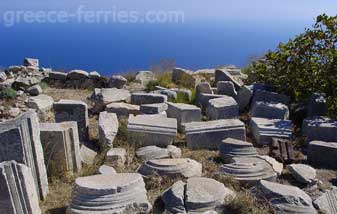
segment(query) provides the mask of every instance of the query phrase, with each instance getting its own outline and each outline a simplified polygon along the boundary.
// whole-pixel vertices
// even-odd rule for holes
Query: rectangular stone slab
[[[168,104],[167,115],[170,118],[176,118],[178,123],[179,130],[181,130],[182,124],[185,123],[192,122],[196,122],[201,120],[201,109],[196,106],[187,104],[179,103],[173,103],[169,102]]]
[[[150,93],[144,93],[136,92],[138,93],[133,93],[131,96],[131,103],[135,105],[151,104],[158,103],[163,103],[167,102],[167,96],[165,95]]]
[[[223,120],[218,120],[202,122],[195,122],[187,123],[183,124],[183,127],[186,138],[188,148],[195,149],[206,149],[217,150],[224,139],[229,138],[245,141],[246,139],[246,135],[244,123],[238,119],[221,119]]]
[[[309,143],[308,152],[308,161],[311,165],[324,168],[337,170],[337,159],[336,161],[337,155],[337,142],[329,142],[317,141],[313,141]]]

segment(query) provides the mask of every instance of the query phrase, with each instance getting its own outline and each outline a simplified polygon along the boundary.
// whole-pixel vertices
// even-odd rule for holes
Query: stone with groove
[[[253,145],[253,144],[247,142],[234,139],[230,138],[225,138],[227,139],[223,140],[219,147],[219,150],[220,156],[224,161],[228,163],[229,162],[235,157],[240,157],[244,156],[245,157],[249,157],[256,156],[257,152]]]

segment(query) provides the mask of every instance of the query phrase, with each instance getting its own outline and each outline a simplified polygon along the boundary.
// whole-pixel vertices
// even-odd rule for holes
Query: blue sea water
[[[19,24],[9,28],[0,27],[0,65],[4,67],[21,64],[24,57],[31,57],[40,59],[41,66],[50,67],[56,70],[62,70],[81,69],[91,71],[96,70],[106,75],[116,73],[149,69],[151,65],[159,64],[161,59],[175,59],[177,66],[192,69],[210,68],[221,65],[232,64],[242,67],[248,63],[251,56],[260,56],[269,49],[273,49],[281,42],[286,42],[290,38],[304,31],[305,27],[309,27],[313,20],[298,22],[289,20],[284,22],[266,22],[262,20],[258,22],[238,22],[230,20],[226,21],[198,21],[174,24],[82,24],[78,23],[58,24]]]

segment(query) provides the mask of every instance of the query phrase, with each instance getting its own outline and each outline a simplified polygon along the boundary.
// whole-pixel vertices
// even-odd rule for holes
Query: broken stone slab
[[[18,90],[19,89],[25,90],[34,85],[36,85],[40,83],[40,80],[38,78],[32,77],[23,77],[19,76],[21,77],[16,78],[12,85],[13,88]]]
[[[113,167],[105,165],[101,165],[103,166],[100,166],[99,170],[98,170],[100,174],[105,175],[113,175],[117,173],[115,169]]]
[[[4,214],[42,214],[39,206],[39,200],[33,176],[32,177],[31,169],[24,164],[20,164],[15,161],[6,161],[0,163],[0,184],[1,188],[0,197],[1,201],[0,206],[0,212]]]
[[[336,159],[337,155],[337,143],[335,142],[334,142],[313,141],[309,143],[307,156],[309,164],[311,165],[323,168],[332,169],[337,169]]]
[[[29,58],[25,58],[23,62],[23,65],[27,67],[31,66],[34,67],[38,68],[39,66],[39,60],[37,59]]]
[[[92,147],[91,148],[87,142],[82,142],[82,144],[80,146],[80,154],[81,162],[89,166],[94,164],[97,154],[97,153]]]
[[[209,100],[218,98],[222,98],[226,96],[225,95],[211,94],[205,94],[203,93],[198,96],[197,95],[196,101],[196,105],[202,108],[202,109],[206,109],[209,104]]]
[[[26,93],[27,93],[31,96],[37,96],[42,93],[42,88],[38,85],[34,85],[26,89]]]
[[[227,163],[231,162],[234,157],[240,157],[244,156],[245,157],[249,157],[256,156],[257,152],[253,145],[250,143],[243,141],[230,138],[225,138],[227,139],[223,140],[219,147],[219,151],[220,157],[225,161],[223,162]]]
[[[212,213],[212,211],[220,211],[214,213],[219,213],[224,210],[219,210],[220,206],[228,203],[234,198],[236,194],[231,190],[227,188],[221,183],[213,179],[201,177],[195,177],[187,179],[186,184],[182,181],[178,181],[175,183],[163,193],[161,197],[165,205],[166,210],[170,213],[174,214],[183,213]]]
[[[22,114],[18,117],[12,120],[9,120],[0,124],[0,162],[14,160],[18,162],[26,165],[30,168],[39,197],[42,200],[44,200],[48,192],[48,182],[42,147],[40,139],[40,131],[38,118],[36,112],[32,111],[29,111]]]
[[[312,200],[309,195],[308,195],[303,191],[297,187],[282,184],[261,180],[259,183],[258,189],[263,197],[269,200],[271,206],[275,209],[277,213],[302,213],[315,214],[317,213],[315,209],[312,204]]]
[[[222,165],[219,170],[219,173],[224,175],[233,177],[236,180],[251,185],[255,185],[258,181],[263,179],[266,180],[275,181],[278,175],[278,174],[268,162],[264,159],[257,156],[255,157],[236,157],[232,158],[233,162],[226,164]]]
[[[155,146],[150,146],[142,147],[136,150],[136,156],[142,160],[144,161],[156,159],[173,158],[180,158],[181,156],[181,149],[177,147],[172,145],[168,145],[166,148],[162,148]]]
[[[77,124],[74,120],[70,122],[54,123],[40,123],[40,131],[41,141],[44,152],[45,161],[48,169],[48,173],[50,176],[63,174],[65,172],[78,173],[81,169],[80,146]]]
[[[145,86],[151,81],[157,80],[156,79],[155,74],[153,72],[149,71],[141,71],[137,72],[134,82],[142,84],[144,86]]]
[[[123,148],[111,148],[107,153],[105,159],[105,163],[106,165],[114,167],[115,166],[123,166],[126,160],[127,151]]]
[[[230,81],[221,81],[217,82],[217,94],[225,95],[235,98],[237,96],[237,92],[235,88],[233,83]]]
[[[111,77],[108,82],[108,87],[111,88],[115,88],[120,89],[124,88],[125,84],[126,86],[127,80],[127,79],[120,75],[115,75],[111,76]]]
[[[50,72],[49,73],[49,78],[51,79],[65,81],[67,78],[67,73],[64,72],[52,71]]]
[[[316,170],[313,168],[307,165],[303,164],[292,164],[288,166],[288,169],[293,177],[299,182],[307,184],[313,183],[316,177]]]
[[[242,85],[241,83],[240,83],[234,78],[233,77],[228,71],[229,70],[223,69],[217,69],[215,72],[215,83],[218,83],[220,81],[229,81],[233,83],[236,90],[239,90]]]
[[[293,146],[291,141],[286,139],[274,138],[272,138],[272,142],[269,146],[270,156],[283,163],[285,163],[289,164],[295,161],[295,158]]]
[[[102,147],[112,147],[116,136],[117,136],[119,126],[119,122],[116,114],[114,113],[109,113],[105,111],[106,112],[101,112],[99,115],[98,125],[99,137],[99,142]]]
[[[258,155],[257,157],[266,161],[273,169],[277,174],[279,177],[282,173],[283,169],[284,168],[283,163],[278,162],[277,160],[267,155]]]
[[[0,72],[0,82],[4,82],[7,78],[7,76],[5,72]]]
[[[259,101],[254,103],[252,108],[251,111],[251,115],[252,117],[256,117],[272,119],[284,119],[284,120],[289,118],[289,111],[288,107],[284,104],[280,103],[276,103],[262,102]]]
[[[68,214],[107,214],[116,213],[120,214],[125,213],[149,213],[152,207],[147,198],[147,192],[145,188],[145,184],[141,175],[136,173],[118,173],[111,175],[96,175],[77,178],[73,190],[72,199],[67,211]]]
[[[314,117],[312,118],[308,118],[303,121],[303,131],[307,136],[307,142],[316,141],[337,142],[337,121],[329,118],[327,117]]]
[[[151,104],[158,103],[163,103],[167,102],[167,97],[166,95],[150,93],[136,92],[137,93],[132,93],[131,98],[131,103],[135,105]]]
[[[107,105],[111,104],[109,103],[122,102],[127,101],[130,97],[131,95],[129,91],[124,89],[110,88],[95,88],[94,92],[93,93],[90,98],[94,103],[95,105],[94,107],[95,111],[99,112],[105,109]]]
[[[213,94],[213,91],[209,83],[207,82],[201,82],[203,83],[199,83],[196,87],[196,92],[197,96],[200,94],[204,93],[205,94]]]
[[[207,117],[211,120],[227,119],[238,118],[239,116],[239,107],[237,103],[234,98],[224,95],[226,97],[218,98],[217,98],[209,100],[209,104],[206,109],[206,113]]]
[[[256,104],[255,103],[260,101],[264,102],[277,103],[282,103],[288,106],[290,103],[290,99],[288,96],[280,94],[273,92],[262,90],[256,90],[254,93],[252,100],[252,104]]]
[[[174,103],[168,102],[167,116],[170,118],[174,118],[177,119],[179,130],[181,130],[182,126],[182,124],[201,120],[201,109],[196,106],[188,104],[178,103]]]
[[[163,176],[174,176],[172,177],[181,176],[187,178],[191,177],[200,176],[201,176],[202,170],[202,164],[194,160],[186,158],[178,158],[176,159],[161,159],[149,160],[142,164],[138,170],[136,171],[139,173],[145,176],[156,174]]]
[[[89,73],[85,71],[81,70],[74,70],[70,71],[67,75],[67,79],[72,80],[79,80],[88,79],[89,77]]]
[[[327,104],[326,95],[323,93],[314,93],[310,98],[310,100],[308,106],[308,117],[321,116],[326,116],[328,111]]]
[[[71,100],[61,99],[60,101],[56,102],[54,102],[53,106],[55,114],[55,118],[56,122],[76,121],[77,122],[78,130],[80,141],[84,141],[88,140],[88,128],[89,124],[88,113],[88,109],[87,104],[81,101]]]
[[[27,104],[28,107],[32,109],[34,109],[41,112],[46,112],[52,109],[54,101],[52,97],[49,96],[44,94],[40,94],[40,95],[32,97],[29,97]]]
[[[98,80],[102,77],[101,76],[97,71],[93,71],[89,73],[89,78],[94,80]]]
[[[167,96],[168,100],[176,100],[177,98],[177,94],[176,92],[169,89],[159,89],[161,90],[157,90],[150,92],[156,94],[161,94]]]
[[[106,111],[110,113],[115,113],[119,119],[122,118],[128,118],[130,114],[135,115],[141,114],[140,113],[140,106],[121,102],[116,102],[118,103],[112,103],[107,105],[105,111]]]
[[[238,91],[237,96],[235,98],[239,106],[241,112],[242,111],[250,104],[250,101],[253,95],[253,91],[246,86],[242,86]]]
[[[336,214],[337,212],[337,187],[335,187],[331,190],[326,191],[323,195],[318,198],[313,202],[315,207],[322,213],[331,214]]]
[[[246,135],[245,127],[244,123],[237,119],[227,119],[223,120],[219,120],[199,122],[183,123],[183,129],[186,136],[187,147],[191,149],[206,149],[217,150],[222,142],[222,140],[227,138],[231,138],[244,141],[246,140]]]
[[[262,118],[252,117],[250,123],[250,127],[252,131],[253,136],[257,143],[261,145],[267,145],[271,143],[273,138],[291,139],[292,135],[292,124],[290,120],[272,119]]]
[[[151,146],[149,145],[165,146],[170,145],[175,138],[177,134],[177,123],[176,119],[168,118],[162,116],[154,115],[139,115],[134,117],[130,115],[128,122],[128,127],[127,125],[128,132],[129,142],[141,146]]]
[[[159,114],[167,110],[168,107],[166,103],[155,103],[153,104],[144,104],[140,106],[140,112],[143,114]]]

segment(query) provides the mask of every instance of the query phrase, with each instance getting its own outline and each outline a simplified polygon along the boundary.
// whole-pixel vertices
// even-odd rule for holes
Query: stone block
[[[98,127],[99,135],[99,142],[102,148],[103,147],[112,147],[116,136],[117,136],[118,131],[119,127],[119,122],[116,114],[114,113],[109,113],[105,111],[106,112],[101,112],[99,115]]]
[[[159,114],[167,110],[168,107],[166,103],[155,103],[153,104],[144,104],[140,106],[140,112],[143,114]]]
[[[238,118],[239,116],[239,106],[235,100],[234,98],[224,95],[226,97],[218,98],[217,98],[209,100],[209,104],[206,109],[206,113],[207,117],[211,120],[228,119]]]
[[[303,129],[305,134],[306,134],[308,142],[315,141],[337,142],[337,121],[329,118],[327,117],[314,117],[312,118],[308,118],[303,121]]]
[[[290,99],[288,96],[280,94],[273,92],[262,90],[256,90],[254,93],[252,103],[253,104],[260,101],[264,102],[277,103],[282,103],[288,106],[290,103]]]
[[[201,109],[196,106],[188,104],[178,103],[173,103],[169,102],[168,104],[167,115],[169,118],[173,118],[177,119],[178,126],[181,131],[182,124],[201,120]]]
[[[148,93],[138,92],[136,93],[132,93],[131,98],[131,103],[135,105],[151,104],[158,103],[163,103],[167,102],[167,97],[166,95],[158,94]]]
[[[119,119],[124,118],[128,118],[130,114],[135,115],[141,114],[140,113],[140,106],[121,102],[116,102],[118,103],[112,103],[106,106],[105,112],[106,111],[110,113],[115,113]]]
[[[251,110],[251,116],[254,117],[266,118],[273,119],[282,119],[284,120],[289,119],[289,111],[288,107],[284,104],[280,103],[276,103],[260,102],[260,101],[254,103]]]
[[[126,160],[127,151],[123,148],[111,148],[107,153],[105,159],[105,164],[109,166],[115,167],[119,167],[123,166]]]
[[[335,142],[334,142],[313,141],[309,143],[307,158],[309,163],[314,166],[322,168],[331,169],[333,169],[337,170],[336,158],[337,156],[337,143]]]
[[[234,82],[228,81],[221,81],[217,82],[217,94],[225,95],[235,98],[237,96],[237,92],[233,83]]]

